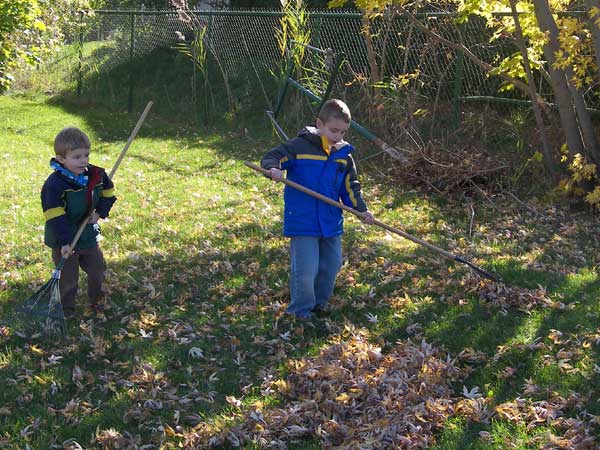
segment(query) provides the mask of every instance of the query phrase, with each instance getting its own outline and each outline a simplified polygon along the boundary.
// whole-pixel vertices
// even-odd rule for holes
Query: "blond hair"
[[[69,126],[62,129],[55,138],[54,145],[55,155],[66,156],[67,152],[73,150],[81,148],[90,149],[91,147],[91,142],[88,136],[78,128],[73,126]]]
[[[322,107],[319,112],[318,118],[325,123],[332,119],[336,119],[341,120],[349,124],[351,120],[351,115],[350,110],[346,104],[342,100],[336,99],[330,99],[324,103]]]

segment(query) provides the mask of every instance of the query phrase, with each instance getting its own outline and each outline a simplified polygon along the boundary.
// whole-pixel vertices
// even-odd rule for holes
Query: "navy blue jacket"
[[[88,177],[88,186],[81,185],[76,179],[71,178],[57,170],[48,177],[42,188],[41,195],[42,206],[46,220],[44,238],[45,244],[55,249],[72,242],[80,223],[94,208],[101,218],[106,218],[116,198],[114,194],[114,186],[103,168],[90,165],[84,174]],[[96,245],[99,232],[99,227],[89,223],[85,228],[77,244],[76,249],[90,248]]]
[[[350,144],[338,150],[327,151],[324,142],[315,127],[306,127],[299,132],[298,136],[270,150],[261,161],[261,166],[266,169],[278,168],[286,171],[288,179],[330,198],[336,202],[341,201],[346,205],[361,212],[367,211],[358,180],[355,164],[351,155],[354,149]],[[284,236],[295,236],[332,237],[343,234],[343,219],[342,210],[286,185],[284,193]]]

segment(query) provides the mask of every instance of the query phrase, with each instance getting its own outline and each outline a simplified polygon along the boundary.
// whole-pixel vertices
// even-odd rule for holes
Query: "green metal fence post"
[[[80,21],[79,25],[80,29],[79,34],[78,59],[77,78],[77,98],[80,99],[82,94],[83,70],[82,72],[83,64],[82,60],[83,58],[83,42],[84,38],[83,25],[83,11],[80,11],[79,15]]]
[[[346,56],[343,52],[335,55],[334,60],[334,67],[331,74],[326,90],[322,98],[318,111],[320,110],[324,103],[328,100],[341,67],[344,62]]]
[[[209,77],[208,64],[209,59],[208,56],[210,52],[205,52],[205,69],[203,74],[204,78],[204,98],[205,120],[205,124],[212,120],[212,115],[210,115],[211,109],[210,107],[208,91],[211,89]],[[214,32],[214,26],[215,16],[208,16],[208,27],[205,36],[206,40],[206,44],[209,48],[212,44],[212,35]],[[223,81],[227,84],[227,79]]]
[[[315,20],[314,30],[311,34],[310,40],[312,44],[316,47],[320,47],[320,41],[322,21],[323,20],[321,17],[317,17]],[[314,52],[311,59],[313,67],[317,66],[317,56]]]
[[[455,72],[452,105],[452,123],[455,130],[460,126],[460,101],[462,86],[464,75],[464,53],[459,50],[456,60],[456,68]],[[463,44],[462,32],[461,25],[458,29],[460,43]]]
[[[288,76],[288,84],[294,87],[308,98],[314,102],[318,103],[322,103],[323,99],[308,89],[303,86],[296,80]],[[378,139],[376,135],[360,124],[354,120],[351,120],[350,127],[358,132],[363,137],[370,141],[374,141]]]
[[[131,28],[130,33],[130,56],[129,60],[130,64],[129,83],[128,108],[128,112],[131,113],[133,109],[133,90],[134,76],[133,71],[132,64],[135,48],[135,14],[131,14],[130,24]]]

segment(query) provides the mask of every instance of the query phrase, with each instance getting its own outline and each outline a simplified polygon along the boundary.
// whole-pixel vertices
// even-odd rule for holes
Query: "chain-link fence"
[[[264,109],[275,107],[281,77],[287,63],[280,41],[281,23],[284,14],[280,11],[194,11],[204,29],[203,46],[211,70],[195,65],[182,53],[197,51],[189,44],[194,38],[194,33],[175,11],[97,11],[82,32],[64,52],[61,58],[72,58],[69,74],[72,88],[82,97],[102,98],[114,105],[132,107],[145,102],[144,94],[150,83],[162,98],[157,101],[185,113],[196,110],[201,103],[208,110],[227,104],[222,99],[234,93],[237,100],[245,99]],[[366,24],[359,13],[344,11],[310,11],[306,27],[311,42],[302,62],[303,70],[297,67],[291,75],[318,96],[324,93],[332,67],[329,53],[313,49],[331,49],[333,53],[346,56],[330,94],[351,100],[357,118],[375,128],[378,133],[386,133],[373,120],[371,107],[374,100],[385,100],[401,109],[412,102],[413,110],[434,109],[438,111],[436,129],[458,127],[461,109],[470,101],[499,105],[500,109],[527,105],[527,96],[515,90],[500,93],[501,80],[488,74],[478,65],[443,40],[462,44],[481,60],[492,64],[517,51],[512,41],[499,39],[490,44],[490,32],[482,19],[474,18],[458,26],[452,13],[421,14],[417,17],[432,33],[424,32],[400,15],[385,16]],[[306,96],[288,98],[282,105],[282,111],[290,107],[315,108]],[[540,95],[547,96],[550,91],[541,77],[536,81]],[[373,97],[373,81],[377,82],[379,99]],[[588,107],[595,108],[597,99],[588,97]]]

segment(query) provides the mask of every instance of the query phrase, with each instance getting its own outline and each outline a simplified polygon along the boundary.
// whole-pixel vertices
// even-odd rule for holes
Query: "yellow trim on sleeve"
[[[114,197],[114,188],[109,189],[103,190],[101,192],[101,197]]]
[[[347,191],[349,195],[349,197],[354,207],[356,207],[358,204],[353,191],[352,190],[350,186],[350,175],[348,174],[345,179],[345,186]]]
[[[326,161],[328,158],[325,156],[318,155],[302,154],[298,154],[296,158],[297,159],[319,160]]]
[[[336,159],[335,162],[345,164],[343,165],[347,165],[347,160],[345,159]]]
[[[46,219],[46,221],[48,221],[52,219],[66,214],[64,207],[55,207],[44,211],[44,215]]]

